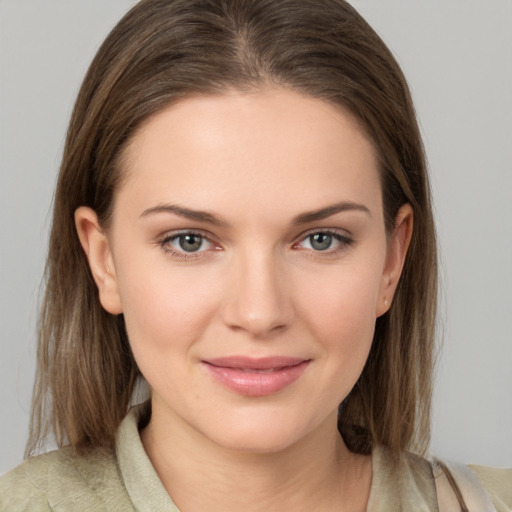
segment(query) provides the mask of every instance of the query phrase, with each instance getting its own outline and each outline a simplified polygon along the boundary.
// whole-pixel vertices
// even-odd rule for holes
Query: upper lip
[[[218,367],[240,369],[245,369],[264,370],[276,368],[282,368],[294,366],[309,360],[301,357],[275,356],[272,356],[257,358],[237,355],[235,356],[213,358],[204,360],[205,363]]]

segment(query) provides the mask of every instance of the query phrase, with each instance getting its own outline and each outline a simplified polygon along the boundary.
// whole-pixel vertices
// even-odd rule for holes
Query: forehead
[[[294,195],[310,200],[312,209],[317,206],[315,202],[363,199],[355,196],[381,196],[377,161],[373,146],[360,128],[358,122],[347,111],[322,100],[284,89],[267,89],[249,93],[231,92],[223,95],[190,97],[179,101],[151,118],[139,129],[126,149],[123,170],[127,176],[119,193],[138,191],[139,201],[168,202],[194,201],[204,208],[216,208],[215,201],[221,198],[242,198],[247,208],[256,201],[259,209],[267,204],[275,209],[288,198]]]

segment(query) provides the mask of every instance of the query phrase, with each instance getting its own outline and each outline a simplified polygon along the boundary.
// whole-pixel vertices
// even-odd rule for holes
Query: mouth
[[[202,362],[205,368],[214,379],[214,380],[235,393],[253,397],[270,395],[278,392],[289,386],[300,378],[310,363],[312,359],[279,356],[262,358],[251,358],[243,356],[232,356],[232,357],[208,359]]]

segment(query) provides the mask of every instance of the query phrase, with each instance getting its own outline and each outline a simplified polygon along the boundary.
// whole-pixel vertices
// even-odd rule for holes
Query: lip
[[[256,397],[274,394],[284,389],[300,378],[311,361],[310,359],[281,356],[276,356],[260,358],[254,358],[243,356],[233,356],[227,357],[210,359],[202,361],[203,365],[214,379],[232,391],[242,395]]]

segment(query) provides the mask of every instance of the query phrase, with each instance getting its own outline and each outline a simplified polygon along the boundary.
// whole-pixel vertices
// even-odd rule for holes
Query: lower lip
[[[293,383],[301,376],[311,361],[304,361],[294,366],[288,366],[266,373],[259,373],[255,371],[244,371],[238,368],[233,368],[217,366],[207,363],[203,363],[206,368],[209,372],[216,380],[229,389],[241,395],[254,397],[270,395],[279,392]]]

